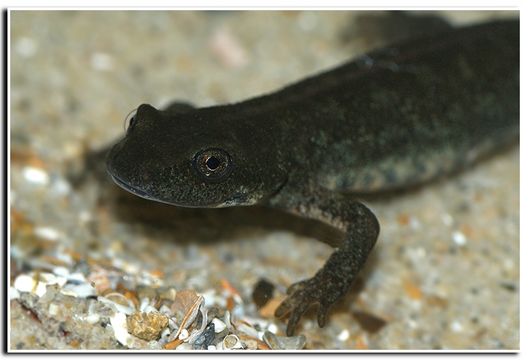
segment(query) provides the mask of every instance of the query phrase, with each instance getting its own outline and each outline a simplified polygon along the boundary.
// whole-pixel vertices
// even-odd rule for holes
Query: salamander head
[[[140,106],[129,124],[125,138],[114,146],[107,157],[107,171],[115,182],[123,188],[141,197],[178,206],[193,207],[222,207],[240,205],[252,205],[278,191],[285,181],[285,176],[269,147],[257,145],[266,142],[261,133],[244,128],[245,121],[230,122],[227,112],[215,107],[195,110],[180,114],[168,114],[145,104]]]

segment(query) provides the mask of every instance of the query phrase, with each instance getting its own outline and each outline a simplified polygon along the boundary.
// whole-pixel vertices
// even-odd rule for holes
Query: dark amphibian
[[[292,285],[285,300],[275,312],[280,317],[290,314],[286,332],[291,336],[302,314],[313,304],[318,304],[318,324],[323,327],[329,307],[346,293],[373,248],[379,233],[379,225],[375,216],[366,206],[355,200],[355,194],[378,193],[415,186],[465,167],[501,146],[518,140],[519,130],[519,20],[498,21],[451,30],[432,36],[377,50],[334,69],[303,80],[274,93],[233,104],[201,108],[177,103],[162,112],[147,104],[140,105],[130,121],[125,138],[112,148],[107,161],[108,172],[117,184],[129,191],[144,198],[184,207],[222,207],[260,204],[321,221],[339,229],[344,233],[326,264],[311,278]]]

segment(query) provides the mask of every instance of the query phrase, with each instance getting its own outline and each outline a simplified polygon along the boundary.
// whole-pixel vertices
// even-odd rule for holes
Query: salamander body
[[[314,277],[290,286],[287,298],[276,311],[276,316],[290,315],[286,333],[292,334],[299,319],[311,304],[319,304],[318,323],[323,327],[329,307],[345,294],[368,256],[379,234],[379,224],[372,212],[355,198],[355,194],[376,193],[415,186],[464,168],[483,156],[506,144],[516,141],[519,135],[519,20],[486,23],[452,30],[421,39],[405,42],[371,52],[339,67],[308,78],[276,92],[237,103],[203,108],[177,103],[162,112],[147,104],[140,105],[131,121],[124,139],[114,146],[107,158],[107,168],[114,181],[127,190],[148,199],[185,207],[220,207],[258,204],[277,208],[332,225],[344,234],[336,243],[337,249]]]

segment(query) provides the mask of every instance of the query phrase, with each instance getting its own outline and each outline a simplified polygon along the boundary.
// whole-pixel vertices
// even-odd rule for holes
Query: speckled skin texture
[[[403,43],[376,51],[328,72],[310,78],[273,94],[234,104],[197,109],[180,103],[162,112],[148,105],[141,105],[130,124],[125,138],[113,148],[108,158],[108,171],[119,185],[139,196],[179,206],[206,207],[264,204],[327,223],[344,233],[344,238],[335,242],[337,249],[313,278],[294,284],[288,291],[289,296],[276,311],[277,316],[290,315],[286,334],[293,334],[297,322],[310,305],[319,303],[318,324],[323,327],[328,308],[346,293],[368,256],[379,234],[379,224],[371,211],[347,193],[377,193],[417,185],[465,167],[495,149],[516,140],[519,132],[519,29],[519,20],[490,23],[454,30],[420,40]]]

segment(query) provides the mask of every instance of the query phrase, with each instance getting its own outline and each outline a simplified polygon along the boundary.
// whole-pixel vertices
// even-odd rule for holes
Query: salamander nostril
[[[217,157],[213,156],[210,156],[206,161],[206,166],[207,166],[209,170],[213,171],[217,169],[220,166],[221,162]]]

